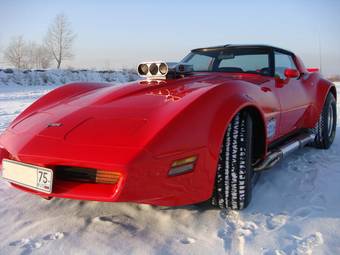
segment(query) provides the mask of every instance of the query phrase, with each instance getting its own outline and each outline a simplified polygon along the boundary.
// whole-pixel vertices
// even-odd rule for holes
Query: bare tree
[[[59,69],[63,61],[69,59],[73,58],[72,50],[72,46],[75,38],[75,34],[73,32],[70,24],[67,18],[64,14],[60,14],[55,17],[53,22],[49,28],[45,39],[45,43],[46,47],[49,51],[53,57],[57,64],[57,68]]]
[[[36,59],[36,64],[37,68],[41,68],[45,69],[50,67],[53,59],[49,51],[45,46],[41,45],[40,44],[36,50],[36,53],[38,57]]]
[[[36,54],[36,50],[38,46],[35,42],[28,42],[30,43],[26,43],[26,51],[25,51],[27,62],[26,68],[31,69],[36,67],[36,64],[35,66],[37,56]]]
[[[10,42],[8,46],[4,51],[4,57],[6,61],[15,67],[20,69],[21,68],[26,68],[27,66],[27,46],[22,36],[17,36],[19,37],[13,37]]]
[[[27,47],[28,61],[28,68],[41,68],[45,69],[51,66],[51,61],[52,63],[53,58],[46,47],[42,45],[37,44],[34,42],[30,42]]]

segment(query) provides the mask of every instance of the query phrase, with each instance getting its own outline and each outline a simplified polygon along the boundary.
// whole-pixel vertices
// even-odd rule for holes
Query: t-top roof
[[[293,53],[287,50],[280,48],[268,45],[254,44],[227,44],[225,45],[208,47],[193,49],[192,52],[203,51],[213,51],[226,49],[231,48],[252,48],[269,49],[273,49],[289,53],[293,54]]]

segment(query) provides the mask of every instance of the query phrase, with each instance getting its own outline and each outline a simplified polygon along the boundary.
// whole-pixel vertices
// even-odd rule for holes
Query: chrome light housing
[[[138,65],[137,70],[138,73],[141,77],[149,79],[165,79],[170,76],[175,78],[176,76],[191,73],[193,70],[193,66],[185,63],[168,62],[160,61],[154,61],[152,62],[143,62]]]

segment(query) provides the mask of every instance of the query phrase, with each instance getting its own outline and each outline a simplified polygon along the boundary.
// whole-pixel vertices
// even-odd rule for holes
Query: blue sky
[[[85,0],[60,0],[56,1],[44,0],[0,0],[0,49],[4,49],[12,36],[23,35],[25,39],[38,42],[42,40],[49,24],[58,13],[65,13],[68,17],[77,36],[74,46],[75,58],[64,65],[68,66],[90,68],[125,67],[133,67],[139,62],[145,60],[163,60],[174,61],[182,59],[191,48],[232,43],[260,43],[269,44],[289,49],[301,56],[307,66],[319,66],[319,34],[321,46],[323,71],[326,75],[340,73],[340,0],[302,0],[298,1],[294,0],[277,1],[273,0],[253,1],[249,0],[237,1],[218,1],[214,0],[206,1],[184,1],[174,0],[170,1],[128,0],[123,1]]]

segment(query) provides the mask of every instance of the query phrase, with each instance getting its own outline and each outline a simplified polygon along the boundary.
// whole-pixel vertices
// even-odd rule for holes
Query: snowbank
[[[26,85],[30,86],[59,85],[71,82],[78,81],[108,82],[121,83],[126,82],[133,81],[138,79],[138,75],[134,72],[130,70],[112,71],[104,71],[82,70],[34,70],[0,69],[0,85]]]

